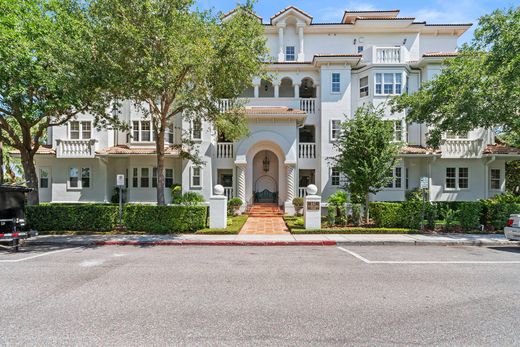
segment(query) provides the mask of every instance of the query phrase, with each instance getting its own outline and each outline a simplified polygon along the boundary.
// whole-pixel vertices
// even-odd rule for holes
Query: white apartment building
[[[222,183],[228,196],[237,196],[249,205],[258,202],[276,202],[291,214],[293,197],[304,195],[307,185],[316,184],[324,200],[341,186],[343,179],[326,159],[334,154],[333,144],[338,135],[341,120],[354,115],[357,108],[364,103],[381,104],[394,95],[416,91],[421,83],[431,79],[440,72],[443,59],[457,54],[457,40],[471,24],[427,24],[414,18],[398,17],[399,11],[346,11],[338,23],[314,23],[312,16],[295,7],[288,7],[277,13],[264,25],[267,44],[273,59],[267,68],[273,77],[271,81],[255,79],[252,88],[244,92],[250,136],[234,143],[228,142],[209,124],[189,124],[178,118],[167,135],[166,166],[166,185],[181,184],[183,192],[196,191],[209,198],[214,185]],[[49,129],[48,143],[36,156],[41,202],[109,202],[114,190],[118,173],[126,176],[126,201],[131,202],[155,203],[157,177],[155,147],[150,120],[144,118],[129,102],[125,102],[121,111],[122,117],[131,127],[130,132],[95,129],[90,115],[83,115],[63,126]],[[406,124],[404,113],[391,114],[389,110],[386,119],[394,123],[395,139],[406,143],[393,174],[394,178],[390,186],[371,198],[375,200],[404,201],[406,192],[419,187],[421,177],[429,177],[429,197],[433,201],[475,200],[499,194],[505,190],[505,161],[520,158],[520,151],[495,143],[494,133],[490,130],[476,129],[466,134],[447,134],[439,150],[429,149],[426,144],[428,128],[420,124]],[[198,167],[180,157],[169,145],[181,139],[181,129],[189,131],[206,165]],[[222,109],[230,106],[228,100],[222,100]],[[223,18],[234,15],[233,10]],[[167,202],[171,198],[167,190]]]

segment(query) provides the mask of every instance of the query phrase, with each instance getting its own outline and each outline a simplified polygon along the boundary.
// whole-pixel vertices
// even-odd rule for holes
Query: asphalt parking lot
[[[141,346],[146,345],[246,345],[269,346],[336,345],[422,345],[428,344],[452,346],[471,345],[520,345],[520,304],[518,298],[520,287],[520,247],[356,246],[344,247],[136,247],[63,248],[39,246],[19,253],[0,252],[0,306],[0,345],[28,346],[33,345]]]

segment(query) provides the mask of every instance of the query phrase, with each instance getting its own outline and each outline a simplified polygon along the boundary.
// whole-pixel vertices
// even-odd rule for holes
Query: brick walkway
[[[283,214],[277,205],[271,204],[258,204],[252,206],[249,212],[249,217],[242,229],[241,230],[240,235],[249,234],[264,234],[290,235],[287,227],[282,217]]]
[[[270,234],[289,235],[287,227],[282,217],[249,217],[245,224],[241,230],[240,235],[248,234]]]

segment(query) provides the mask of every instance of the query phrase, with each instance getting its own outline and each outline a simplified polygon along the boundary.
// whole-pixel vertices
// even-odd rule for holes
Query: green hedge
[[[402,219],[400,215],[402,205],[401,203],[381,202],[374,202],[369,204],[369,213],[377,226],[385,228],[390,228],[399,227],[402,223]]]
[[[466,229],[472,229],[480,227],[480,220],[482,209],[482,202],[462,202],[458,207],[459,214],[458,216],[462,227]]]
[[[31,228],[41,231],[112,231],[118,223],[119,213],[118,205],[98,204],[42,204],[38,206],[26,206],[26,216]],[[206,227],[207,215],[207,206],[159,206],[126,204],[123,211],[123,223],[129,231],[156,233],[173,233],[192,232]]]
[[[377,227],[386,228],[397,228],[420,229],[423,205],[422,201],[414,200],[403,202],[376,202],[370,203],[370,214]],[[428,226],[433,226],[434,224],[436,212],[434,207],[430,204],[426,202],[425,207],[425,213],[424,217]]]
[[[520,213],[520,203],[497,203],[491,200],[486,201],[482,201],[482,211],[481,215],[480,222],[486,226],[495,229],[502,229],[506,224],[511,214]]]

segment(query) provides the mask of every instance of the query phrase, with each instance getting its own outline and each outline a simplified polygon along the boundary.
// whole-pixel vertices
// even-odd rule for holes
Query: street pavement
[[[520,247],[373,246],[307,247],[149,247],[118,246],[68,248],[38,245],[17,253],[0,252],[0,346],[156,346],[175,345],[198,346],[319,346],[342,345],[385,346],[401,345],[480,346],[505,346],[520,345],[520,302],[517,297],[520,287]]]

